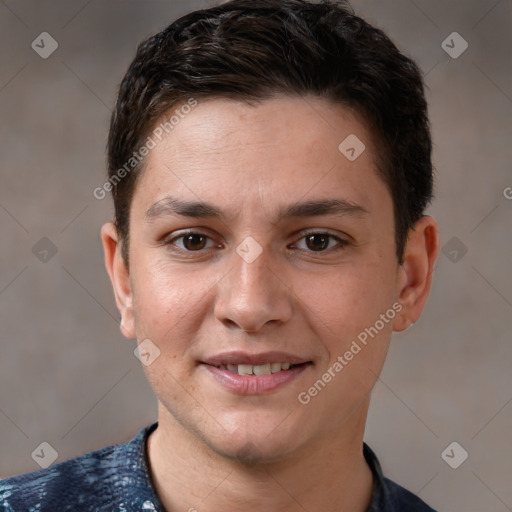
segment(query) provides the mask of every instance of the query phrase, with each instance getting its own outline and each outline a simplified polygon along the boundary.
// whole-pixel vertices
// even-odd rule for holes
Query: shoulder
[[[75,502],[95,489],[101,496],[104,492],[116,471],[116,461],[115,452],[123,446],[118,445],[106,448],[77,457],[41,470],[9,478],[0,482],[0,502],[6,510],[24,510],[18,507],[45,506],[49,511],[53,506],[55,510],[67,510],[66,504]]]
[[[6,512],[21,512],[26,510],[55,511],[108,510],[112,512],[116,503],[122,502],[123,487],[136,485],[147,486],[149,477],[143,462],[143,441],[152,427],[140,430],[134,439],[127,443],[111,446],[53,465],[46,469],[16,476],[0,481],[0,509]]]
[[[389,509],[398,512],[435,512],[433,509],[417,496],[411,492],[394,482],[386,478],[383,478],[385,488],[385,492],[389,505],[393,508]]]
[[[364,442],[363,451],[366,460],[372,471],[374,479],[374,484],[372,501],[367,512],[436,512],[416,495],[394,482],[384,476],[379,462],[374,452]]]

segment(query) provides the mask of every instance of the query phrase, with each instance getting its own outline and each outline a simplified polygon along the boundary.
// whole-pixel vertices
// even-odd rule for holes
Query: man
[[[38,472],[5,480],[1,485],[4,510],[81,511],[184,510],[206,512],[225,510],[316,511],[432,511],[421,499],[383,477],[377,458],[363,440],[370,394],[383,365],[392,332],[404,330],[419,318],[429,293],[433,265],[439,249],[437,223],[423,213],[432,195],[431,141],[421,75],[416,65],[402,54],[384,34],[353,14],[343,2],[294,0],[234,0],[210,9],[191,13],[142,43],[121,85],[109,135],[109,179],[94,195],[113,190],[116,219],[102,227],[106,267],[111,279],[125,337],[138,339],[140,359],[159,402],[158,422],[140,432],[133,441],[79,457]]]

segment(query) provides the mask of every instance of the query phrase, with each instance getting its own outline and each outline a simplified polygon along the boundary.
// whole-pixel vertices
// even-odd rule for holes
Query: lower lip
[[[229,371],[220,369],[214,366],[203,364],[203,365],[219,383],[229,390],[237,394],[244,395],[258,395],[272,392],[283,387],[291,382],[295,379],[311,365],[307,363],[301,365],[295,366],[289,369],[266,375],[242,375],[233,373]]]

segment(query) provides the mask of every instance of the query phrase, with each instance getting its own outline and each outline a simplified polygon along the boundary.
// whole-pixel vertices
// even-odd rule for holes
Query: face
[[[251,450],[267,461],[310,448],[338,433],[349,418],[365,416],[369,395],[383,364],[393,328],[403,315],[399,294],[404,283],[395,252],[393,206],[390,193],[377,173],[370,135],[362,122],[346,108],[323,99],[279,97],[251,106],[229,100],[213,99],[199,103],[147,156],[146,167],[137,184],[130,212],[129,270],[118,281],[118,301],[123,317],[124,333],[159,348],[159,356],[144,368],[167,419],[187,430],[216,452],[231,458]],[[355,152],[337,147],[352,133],[366,146],[363,152],[354,160],[362,145],[352,142]]]

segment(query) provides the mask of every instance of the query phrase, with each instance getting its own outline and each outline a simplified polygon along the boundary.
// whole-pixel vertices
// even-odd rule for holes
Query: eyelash
[[[299,249],[314,254],[330,253],[345,248],[350,242],[330,233],[322,231],[311,231],[309,232],[304,232],[299,240],[300,241],[307,238],[308,236],[323,235],[338,242],[336,246],[324,250],[316,251],[304,249]],[[204,252],[207,248],[196,250],[198,251],[192,251],[185,248],[178,247],[174,244],[178,240],[183,239],[188,236],[195,235],[205,237],[210,240],[212,240],[210,237],[203,233],[198,231],[188,231],[179,235],[164,241],[164,244],[168,246],[173,246],[173,250],[174,250],[191,254]]]

